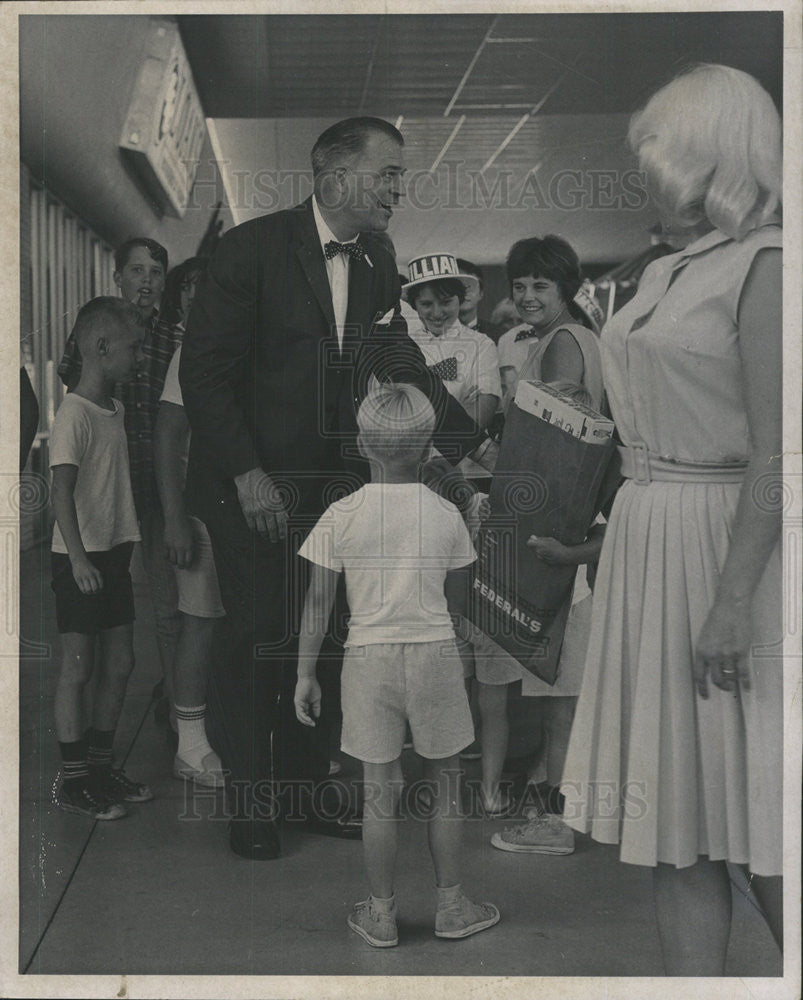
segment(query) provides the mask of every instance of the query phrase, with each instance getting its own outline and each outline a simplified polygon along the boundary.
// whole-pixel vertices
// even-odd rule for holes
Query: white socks
[[[175,706],[175,712],[178,730],[178,743],[177,754],[184,762],[193,767],[201,768],[205,756],[213,751],[208,741],[205,729],[205,714],[206,704],[196,706]]]

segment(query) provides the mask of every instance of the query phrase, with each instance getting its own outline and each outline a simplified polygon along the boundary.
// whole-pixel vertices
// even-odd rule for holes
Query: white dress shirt
[[[313,213],[324,257],[327,275],[331,293],[339,347],[342,351],[343,338],[347,312],[349,279],[350,255],[343,253],[339,253],[329,260],[325,258],[325,246],[327,242],[334,241],[342,243],[353,243],[357,241],[357,236],[345,241],[339,239],[331,232],[320,211],[317,200],[313,194]]]

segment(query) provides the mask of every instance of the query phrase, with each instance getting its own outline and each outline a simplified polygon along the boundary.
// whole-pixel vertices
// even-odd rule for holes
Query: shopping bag
[[[478,555],[471,576],[467,615],[471,623],[549,685],[556,680],[563,633],[571,602],[576,566],[558,566],[545,564],[526,543],[531,535],[554,537],[568,546],[582,542],[595,518],[618,481],[618,456],[613,438],[613,422],[539,382],[521,382],[510,408],[490,490],[490,516],[481,528],[475,543]]]

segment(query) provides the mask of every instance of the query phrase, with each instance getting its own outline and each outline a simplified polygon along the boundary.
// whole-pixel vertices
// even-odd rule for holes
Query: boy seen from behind
[[[341,685],[343,751],[363,761],[365,789],[363,841],[370,896],[356,905],[348,919],[349,927],[375,948],[397,945],[394,875],[399,798],[404,782],[400,761],[407,723],[433,793],[428,832],[438,891],[434,934],[446,938],[464,938],[498,923],[499,913],[493,904],[475,904],[461,891],[459,855],[462,830],[459,797],[459,752],[472,742],[474,733],[444,587],[448,571],[471,565],[477,556],[457,508],[419,482],[420,469],[430,453],[435,416],[428,399],[413,386],[384,384],[367,395],[358,412],[359,448],[371,466],[371,483],[329,506],[299,551],[313,566],[302,622],[295,703],[298,720],[311,727],[320,713],[321,690],[316,678],[316,663],[334,602],[339,574],[344,571],[350,614]]]

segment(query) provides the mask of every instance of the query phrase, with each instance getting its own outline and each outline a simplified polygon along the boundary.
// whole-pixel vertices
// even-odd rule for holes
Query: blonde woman
[[[613,317],[601,335],[605,387],[621,441],[625,482],[617,495],[604,542],[596,584],[589,651],[564,773],[565,822],[603,843],[619,843],[621,861],[652,867],[656,912],[667,974],[722,976],[730,930],[731,894],[726,862],[743,865],[779,946],[781,942],[782,663],[777,651],[782,634],[778,495],[781,471],[781,133],[779,116],[770,97],[751,76],[729,67],[702,64],[661,89],[631,121],[629,138],[665,227],[682,249],[649,265],[635,298]]]

